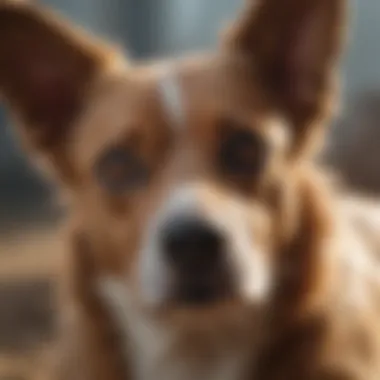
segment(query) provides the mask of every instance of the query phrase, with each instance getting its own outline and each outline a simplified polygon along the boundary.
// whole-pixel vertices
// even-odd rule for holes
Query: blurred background
[[[45,232],[48,227],[54,228],[58,223],[60,213],[55,204],[50,190],[31,168],[18,148],[11,130],[7,124],[6,111],[0,108],[0,380],[28,379],[29,368],[37,360],[33,353],[38,343],[50,337],[54,324],[51,311],[54,291],[54,282],[59,264],[60,248],[51,234]],[[113,40],[126,49],[132,57],[140,59],[177,54],[194,50],[210,48],[215,45],[219,29],[229,22],[242,4],[243,0],[46,0],[41,2],[52,6],[86,28],[100,35]],[[343,80],[343,98],[341,115],[333,124],[324,158],[329,164],[338,169],[348,183],[356,189],[374,194],[380,193],[380,125],[380,12],[380,2],[376,0],[360,0],[352,3],[351,40],[350,47],[344,63]]]

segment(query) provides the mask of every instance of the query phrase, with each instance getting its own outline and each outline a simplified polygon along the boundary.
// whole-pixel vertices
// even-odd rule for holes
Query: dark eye
[[[258,175],[263,168],[266,159],[267,147],[263,138],[259,133],[243,128],[237,128],[224,133],[222,137],[219,154],[219,160],[221,169],[224,174],[239,176],[250,177]]]
[[[142,160],[137,156],[126,148],[119,147],[121,148],[113,148],[107,151],[98,161],[95,168],[96,177],[101,186],[107,190],[114,193],[118,193],[135,190],[147,182],[149,175],[149,170]]]

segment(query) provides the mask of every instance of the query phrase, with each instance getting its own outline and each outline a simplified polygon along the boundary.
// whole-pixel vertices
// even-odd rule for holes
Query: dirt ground
[[[40,353],[49,350],[54,337],[56,291],[63,255],[62,243],[57,233],[44,230],[28,231],[21,231],[4,235],[0,239],[0,380],[34,380],[36,369],[43,366],[43,357]]]

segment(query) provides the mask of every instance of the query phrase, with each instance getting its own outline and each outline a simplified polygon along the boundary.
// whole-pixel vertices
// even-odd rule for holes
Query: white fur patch
[[[159,89],[162,101],[166,111],[176,127],[180,127],[184,122],[184,107],[181,90],[177,75],[173,66],[169,65],[163,69],[163,74],[160,80],[159,85]]]
[[[132,370],[136,379],[148,380],[156,378],[155,374],[162,359],[171,346],[169,337],[169,333],[163,326],[157,327],[153,321],[149,320],[139,312],[136,306],[134,306],[127,286],[123,279],[115,277],[105,277],[98,280],[98,291],[108,307],[112,318],[118,329],[123,341],[123,352],[126,363],[132,362],[133,366]]]
[[[111,277],[107,277],[103,278],[100,278],[97,284],[97,290],[107,307],[113,320],[117,327],[119,332],[122,336],[123,348],[123,354],[126,361],[128,358],[130,348],[128,340],[129,331],[128,333],[128,326],[132,321],[130,320],[133,314],[129,292],[127,286],[119,279]]]

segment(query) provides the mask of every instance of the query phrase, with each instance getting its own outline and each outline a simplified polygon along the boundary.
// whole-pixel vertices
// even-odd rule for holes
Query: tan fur
[[[28,144],[59,178],[68,198],[73,222],[68,237],[68,286],[62,314],[62,355],[57,367],[58,377],[85,380],[188,380],[195,378],[213,380],[375,380],[380,376],[379,289],[378,240],[373,226],[376,218],[355,201],[350,201],[330,183],[328,175],[314,163],[314,146],[320,142],[324,124],[334,109],[335,72],[344,33],[345,0],[276,0],[247,1],[247,9],[216,53],[170,63],[182,96],[183,119],[175,126],[158,89],[164,73],[162,64],[135,65],[123,62],[120,55],[75,31],[51,14],[27,3],[0,0],[0,90],[18,121]],[[235,249],[233,259],[239,263],[236,280],[242,283],[242,295],[201,310],[176,307],[160,310],[144,306],[138,269],[148,228],[156,216],[183,187],[196,194],[200,214],[222,228],[232,240],[248,228],[250,232],[249,245],[265,270],[270,270],[270,291],[258,290],[263,298],[253,304],[246,301],[244,292],[255,278],[249,278],[249,269],[243,250]],[[148,185],[130,194],[113,195],[99,186],[93,171],[101,155],[114,146],[131,149],[142,159],[153,174]],[[226,175],[216,168],[221,137],[232,132],[237,125],[262,136],[268,147],[268,156],[264,169],[256,176]],[[47,78],[32,70],[41,65],[50,71]]]

